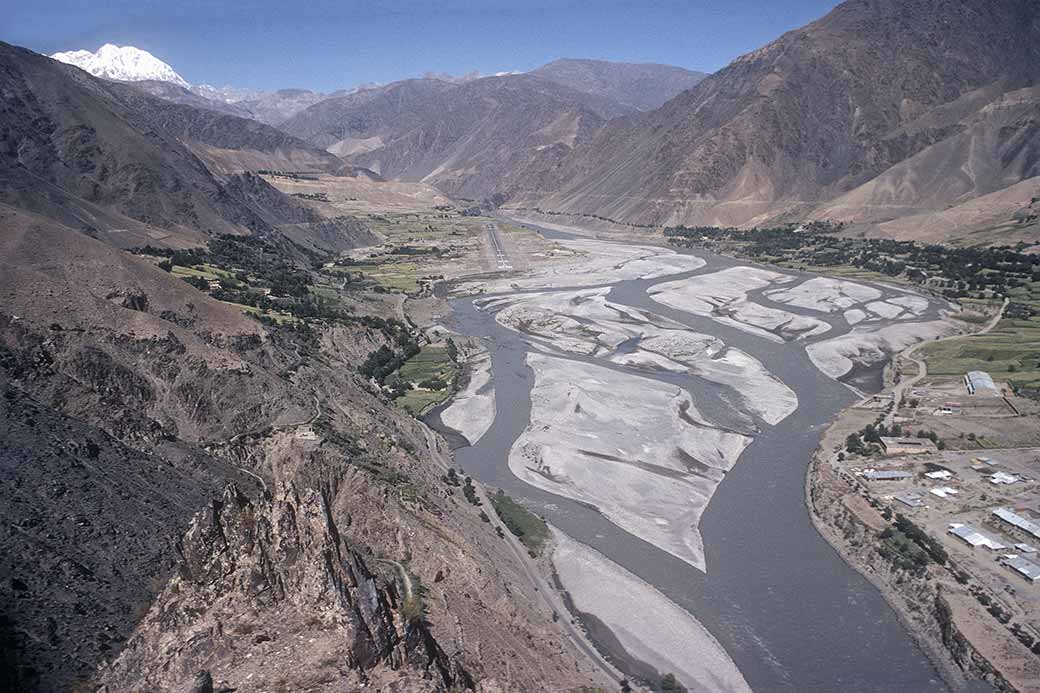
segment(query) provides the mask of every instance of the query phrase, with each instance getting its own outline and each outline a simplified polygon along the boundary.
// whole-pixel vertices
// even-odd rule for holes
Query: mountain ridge
[[[753,225],[807,217],[820,205],[865,184],[888,169],[966,128],[974,114],[1004,94],[1036,83],[1040,72],[1040,11],[1036,4],[1017,0],[994,0],[984,3],[930,1],[907,5],[889,0],[849,0],[824,17],[736,60],[654,111],[611,121],[567,156],[543,188],[505,191],[516,205],[574,214],[596,214],[621,221],[657,224]],[[1032,151],[1031,124],[1022,122],[1024,146]]]
[[[589,59],[559,58],[528,73],[545,78],[584,93],[594,94],[608,98],[637,111],[645,111],[657,108],[681,92],[694,86],[706,77],[707,73],[669,65],[650,63],[629,63]]]
[[[113,80],[128,81],[153,80],[167,82],[186,88],[190,86],[170,65],[157,58],[147,51],[131,46],[122,46],[106,43],[96,51],[78,50],[54,53],[50,57],[61,62],[77,66],[95,76]]]

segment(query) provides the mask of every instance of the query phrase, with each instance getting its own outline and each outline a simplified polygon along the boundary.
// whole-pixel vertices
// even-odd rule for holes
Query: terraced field
[[[961,376],[969,370],[983,370],[988,372],[998,381],[1009,380],[1029,389],[1040,389],[1040,318],[1033,317],[1029,319],[1004,319],[991,333],[931,345],[922,349],[922,353],[927,362],[929,376]]]
[[[446,347],[438,346],[426,346],[415,356],[407,361],[397,373],[397,378],[402,382],[411,383],[413,387],[396,400],[397,405],[412,415],[418,415],[429,407],[438,405],[451,395],[458,370],[457,366],[450,356]]]

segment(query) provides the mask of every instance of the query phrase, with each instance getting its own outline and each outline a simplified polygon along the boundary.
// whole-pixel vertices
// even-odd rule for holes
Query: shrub
[[[524,545],[532,555],[537,555],[545,542],[549,537],[549,529],[544,521],[508,496],[500,489],[491,499],[492,506],[505,525]]]

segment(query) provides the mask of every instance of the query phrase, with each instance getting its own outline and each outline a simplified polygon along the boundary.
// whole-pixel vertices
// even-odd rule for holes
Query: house
[[[1018,514],[1007,508],[999,507],[992,510],[992,515],[1001,521],[1014,527],[1040,540],[1040,524],[1032,521]]]
[[[1010,485],[1018,482],[1020,478],[1002,471],[998,471],[989,476],[989,483],[996,485]]]
[[[935,487],[937,488],[930,489],[929,493],[938,497],[943,498],[947,498],[954,495],[958,495],[958,491],[956,489],[949,487]]]
[[[894,481],[907,479],[912,477],[911,473],[905,471],[887,470],[871,470],[864,471],[863,476],[870,481]]]
[[[1033,584],[1040,580],[1040,566],[1023,556],[1017,555],[1016,556],[1008,557],[1003,560],[1003,563],[1013,570],[1021,575],[1027,580]]]
[[[949,533],[959,538],[973,548],[980,546],[994,550],[1002,550],[1007,547],[994,537],[979,530],[968,524],[953,523],[949,527]]]
[[[900,502],[909,507],[913,508],[922,507],[924,504],[921,496],[916,493],[906,493],[904,494],[899,494],[894,496],[895,500]]]
[[[974,395],[980,392],[986,394],[996,394],[998,390],[991,376],[987,373],[983,371],[970,371],[964,377],[965,386],[969,395]]]
[[[891,456],[907,454],[925,454],[937,452],[937,447],[931,440],[924,438],[911,438],[881,437],[881,444],[886,455]]]

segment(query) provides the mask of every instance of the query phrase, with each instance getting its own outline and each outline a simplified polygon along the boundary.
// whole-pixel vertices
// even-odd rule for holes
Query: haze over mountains
[[[789,33],[710,76],[675,67],[561,58],[529,73],[458,79],[423,78],[328,95],[300,90],[273,91],[250,99],[215,99],[213,88],[187,90],[172,79],[139,81],[138,87],[165,99],[271,123],[313,146],[388,178],[431,183],[450,195],[560,213],[601,216],[625,223],[751,225],[810,219],[837,220],[869,233],[928,238],[959,237],[982,230],[986,239],[1008,232],[1015,241],[1033,234],[1018,222],[1029,216],[1038,170],[1038,9],[1029,0],[994,0],[985,3],[925,1],[909,5],[893,0],[850,0],[816,22]]]
[[[0,566],[0,689],[66,691],[99,674],[112,690],[213,690],[212,681],[188,688],[201,662],[245,679],[331,671],[307,690],[375,689],[444,693],[453,690],[562,690],[589,684],[588,659],[529,587],[528,569],[444,473],[447,456],[428,431],[389,403],[356,368],[370,353],[394,353],[412,333],[400,316],[401,294],[367,293],[334,318],[273,312],[253,321],[239,304],[195,287],[170,271],[179,252],[187,278],[260,302],[297,290],[302,305],[325,308],[314,274],[350,249],[386,240],[300,181],[352,179],[389,187],[397,199],[432,190],[383,180],[427,183],[456,198],[455,219],[471,205],[615,220],[633,225],[706,224],[749,226],[820,219],[848,224],[845,230],[941,242],[1040,242],[1040,4],[1033,0],[849,0],[821,19],[736,60],[712,76],[672,67],[562,58],[524,74],[432,76],[326,94],[302,89],[256,91],[188,84],[170,65],[130,46],[64,53],[58,60],[0,42],[0,444],[5,464],[0,487],[0,548],[25,560]],[[386,557],[404,555],[424,583],[439,631],[408,609],[413,584],[405,568]],[[223,275],[201,273],[203,247],[226,251]],[[354,278],[346,271],[333,275],[343,291]],[[435,215],[454,208],[438,195]]]
[[[744,225],[810,217],[870,222],[940,211],[1039,175],[1038,104],[1034,88],[1040,73],[1040,4],[1026,0],[898,2],[894,0],[851,0],[819,20],[737,60],[653,112],[613,121],[573,151],[547,187],[515,192],[511,197],[555,211],[600,215],[628,222]],[[998,217],[1013,212],[1006,204],[990,211]]]

